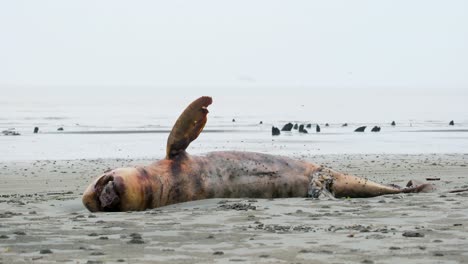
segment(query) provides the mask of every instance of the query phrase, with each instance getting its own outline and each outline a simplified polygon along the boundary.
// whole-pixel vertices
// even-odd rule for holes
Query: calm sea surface
[[[213,96],[214,102],[210,109],[209,120],[204,132],[189,148],[189,153],[200,153],[219,150],[259,151],[269,153],[296,156],[307,154],[375,153],[468,153],[468,96],[411,95],[407,96],[386,94],[352,95],[339,96],[333,93],[326,93],[320,96],[314,94],[305,96],[269,94],[266,90],[262,95]],[[0,136],[0,160],[78,159],[103,158],[136,158],[149,157],[160,158],[164,156],[167,136],[177,117],[191,100],[197,97],[193,95],[165,96],[160,94],[90,95],[85,96],[75,95],[46,96],[20,95],[0,99],[0,130],[15,129],[21,136]],[[296,130],[271,137],[271,127],[276,126],[280,128],[287,122],[313,125],[308,134],[301,134]],[[354,133],[353,129],[364,125],[368,127],[364,133]],[[373,126],[382,126],[381,133],[369,132]],[[315,133],[315,124],[320,124],[321,132]],[[34,126],[39,127],[40,133],[33,134]],[[455,120],[455,126],[448,126],[450,120]],[[63,132],[56,131],[60,127],[64,128]],[[389,125],[394,120],[397,126]],[[343,128],[342,123],[349,123]]]

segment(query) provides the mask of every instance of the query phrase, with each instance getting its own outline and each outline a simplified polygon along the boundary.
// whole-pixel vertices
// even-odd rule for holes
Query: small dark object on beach
[[[245,211],[252,210],[256,210],[256,206],[252,206],[251,204],[239,203],[234,203],[232,204],[223,204],[219,206],[218,207],[218,208],[228,210]]]
[[[304,130],[304,125],[300,125],[299,128],[299,132],[301,133],[305,133],[305,134],[309,132],[305,129]]]
[[[457,189],[449,191],[449,193],[454,193],[467,192],[468,190],[468,188],[464,188],[466,189]]]
[[[413,231],[407,231],[402,234],[405,237],[424,237],[424,234],[419,232]]]
[[[224,252],[222,251],[216,251],[212,254],[215,255],[224,255]]]
[[[35,126],[34,131],[35,134],[39,132],[39,128],[37,126],[36,128]]]
[[[306,128],[311,128],[312,126],[312,124],[308,123],[310,124],[307,124]]]
[[[372,132],[380,132],[381,128],[382,127],[376,126],[374,126],[371,131]]]
[[[15,129],[8,129],[10,130],[5,130],[1,132],[6,136],[19,136],[20,134],[19,132],[15,131],[13,130]]]
[[[236,120],[234,119],[232,119],[232,122],[236,122]]]
[[[296,123],[293,128],[293,129],[297,130],[298,128],[298,124]]]
[[[141,234],[137,233],[131,233],[129,236],[135,239],[142,239],[142,238]]]
[[[140,238],[133,238],[127,243],[130,244],[144,244],[145,242]]]
[[[99,260],[89,260],[85,263],[88,264],[103,264],[103,262]]]
[[[348,125],[349,124],[345,123],[341,126],[343,127],[347,127]]]
[[[263,124],[263,121],[260,121],[259,124]]]
[[[364,132],[366,128],[366,126],[360,126],[362,127],[358,127],[358,128],[353,131],[355,132]]]
[[[396,126],[396,125],[395,121],[392,121],[391,126]]]
[[[325,127],[329,127],[329,124],[327,123],[326,122]]]
[[[64,131],[64,128],[62,127],[60,127],[56,130],[59,131]]]
[[[317,124],[316,127],[316,131],[318,134],[321,130],[320,126]]]
[[[275,136],[276,136],[280,135],[280,130],[276,127],[273,126],[272,129],[272,135]]]
[[[49,249],[42,249],[44,250],[40,250],[40,254],[52,254],[52,251]]]
[[[287,123],[286,126],[285,124],[281,130],[282,131],[291,131],[292,127],[293,129],[293,124],[291,123]]]
[[[439,181],[440,179],[441,178],[429,177],[431,178],[426,178],[427,181]]]
[[[451,120],[449,123],[450,126],[454,126],[454,120]]]

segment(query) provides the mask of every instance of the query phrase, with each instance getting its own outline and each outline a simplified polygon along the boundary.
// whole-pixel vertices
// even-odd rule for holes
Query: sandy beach
[[[81,204],[81,194],[93,178],[109,168],[148,164],[152,160],[105,159],[86,160],[3,161],[0,165],[0,263],[250,263],[468,263],[468,192],[446,193],[449,189],[468,188],[468,154],[431,154],[409,155],[394,154],[376,155],[326,155],[316,156],[300,153],[296,157],[384,183],[403,185],[410,179],[441,178],[433,183],[439,188],[433,193],[390,195],[366,199],[315,200],[300,198],[266,200],[258,199],[212,199],[179,204],[142,212],[120,213],[90,213]]]
[[[31,263],[37,264],[178,263],[384,264],[468,263],[468,1],[230,1],[135,1],[121,0],[47,1],[0,1],[0,264]],[[188,158],[218,151],[236,151],[202,158]],[[356,198],[401,191],[405,193],[368,198]],[[206,197],[216,198],[176,204],[172,203]],[[150,208],[161,205],[169,205],[144,211],[112,212]],[[140,168],[168,157],[156,166]],[[244,196],[289,198],[262,199]],[[282,156],[286,159],[244,152]],[[292,159],[315,163],[323,168]],[[124,167],[138,167],[134,169],[112,170]],[[362,178],[390,186],[377,185]]]

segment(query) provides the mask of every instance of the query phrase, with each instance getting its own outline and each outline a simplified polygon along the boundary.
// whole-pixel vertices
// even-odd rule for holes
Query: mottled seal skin
[[[103,211],[139,211],[189,201],[212,198],[257,198],[318,197],[324,194],[329,194],[335,197],[370,197],[387,194],[428,191],[432,186],[427,184],[411,185],[405,188],[383,185],[358,177],[337,172],[306,161],[295,160],[291,158],[260,153],[228,151],[222,152],[212,152],[202,156],[191,156],[185,150],[191,142],[197,138],[206,123],[208,111],[206,107],[212,103],[211,97],[201,97],[188,106],[177,121],[169,137],[166,152],[166,158],[143,167],[121,168],[109,171],[100,176],[85,190],[82,200],[86,208],[92,212]]]
[[[285,157],[274,156],[266,154],[246,152],[214,152],[201,156],[191,156],[184,153],[173,159],[165,159],[144,167],[116,169],[103,174],[92,184],[88,187],[83,196],[83,203],[91,211],[119,211],[142,210],[183,202],[211,198],[233,198],[240,197],[261,198],[306,197],[310,180],[318,167],[310,163],[295,160]]]

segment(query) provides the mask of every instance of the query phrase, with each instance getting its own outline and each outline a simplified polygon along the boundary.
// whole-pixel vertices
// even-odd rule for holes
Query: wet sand
[[[380,182],[404,185],[410,179],[441,178],[433,183],[439,188],[434,193],[390,195],[365,199],[314,200],[302,198],[264,200],[260,199],[213,199],[179,204],[142,212],[120,213],[90,213],[81,205],[80,194],[94,177],[109,168],[150,163],[150,160],[129,160],[119,159],[51,161],[0,162],[0,263],[247,263],[468,263],[468,192],[446,193],[449,189],[468,188],[468,154],[380,155],[337,155],[313,156],[297,153],[297,157]]]

